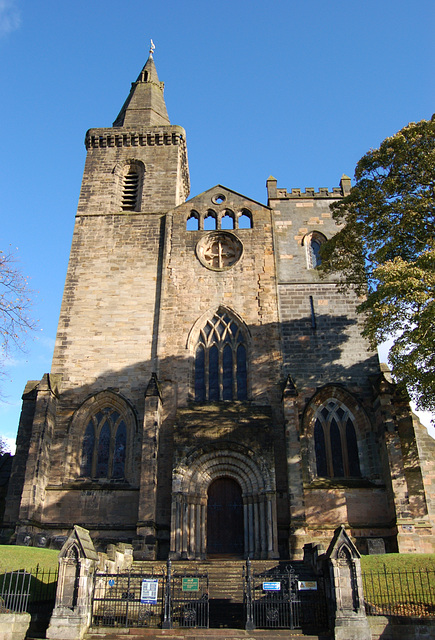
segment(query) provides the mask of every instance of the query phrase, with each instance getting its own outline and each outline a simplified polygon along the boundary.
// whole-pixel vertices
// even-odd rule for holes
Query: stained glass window
[[[110,452],[110,442],[111,438],[110,429],[108,422],[106,421],[103,426],[100,432],[98,443],[98,451],[96,478],[108,477],[109,454]]]
[[[90,477],[92,474],[92,466],[95,442],[95,438],[94,427],[92,420],[88,423],[83,440],[82,447],[81,461],[80,466],[80,476],[85,477]]]
[[[112,478],[123,478],[124,476],[125,461],[126,455],[126,443],[127,435],[125,423],[121,421],[117,429],[113,457]]]

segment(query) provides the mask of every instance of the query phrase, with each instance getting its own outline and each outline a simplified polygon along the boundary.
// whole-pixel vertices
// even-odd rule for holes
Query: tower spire
[[[113,127],[122,127],[153,126],[170,125],[163,93],[164,91],[164,83],[159,80],[153,57],[155,46],[151,39],[148,60],[139,75],[136,81],[132,85],[130,92],[121,110],[113,124]]]

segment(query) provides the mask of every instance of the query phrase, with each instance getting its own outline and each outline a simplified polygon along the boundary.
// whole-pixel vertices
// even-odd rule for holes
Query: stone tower
[[[152,53],[111,128],[88,130],[85,141],[87,154],[51,372],[26,386],[3,527],[3,538],[40,546],[60,544],[73,523],[89,528],[97,546],[120,540],[133,542],[138,557],[205,558],[224,554],[257,558],[300,557],[305,542],[328,542],[337,526],[345,523],[360,550],[433,550],[433,498],[430,492],[432,443],[362,337],[355,296],[339,292],[333,278],[319,278],[320,245],[337,230],[328,206],[349,192],[351,180],[344,175],[337,189],[281,189],[272,176],[267,181],[267,206],[218,184],[188,201],[189,176],[184,129],[170,124]]]

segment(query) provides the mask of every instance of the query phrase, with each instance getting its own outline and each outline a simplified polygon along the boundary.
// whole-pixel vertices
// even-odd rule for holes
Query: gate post
[[[94,572],[99,559],[88,531],[76,525],[61,550],[59,556],[59,574],[57,587],[55,607],[52,614],[46,637],[50,639],[75,640],[81,639],[90,625],[91,617],[92,593]]]
[[[334,640],[371,640],[371,632],[365,610],[361,571],[360,554],[345,531],[344,525],[341,525],[335,532],[326,554],[326,561],[328,569],[334,614]]]
[[[173,629],[172,618],[172,605],[171,600],[172,574],[171,559],[169,558],[167,562],[167,571],[165,583],[164,602],[164,616],[162,624],[162,629]]]
[[[245,630],[251,631],[255,629],[255,622],[253,616],[252,586],[252,582],[251,563],[248,556],[246,563],[246,582],[245,586],[246,618]]]

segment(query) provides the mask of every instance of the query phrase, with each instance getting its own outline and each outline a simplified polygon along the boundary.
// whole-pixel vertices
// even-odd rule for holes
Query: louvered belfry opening
[[[140,177],[138,172],[136,168],[132,167],[124,177],[123,191],[122,198],[122,210],[133,211],[137,209],[138,196],[139,190],[139,183]]]

